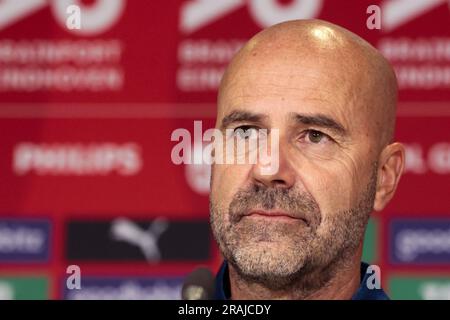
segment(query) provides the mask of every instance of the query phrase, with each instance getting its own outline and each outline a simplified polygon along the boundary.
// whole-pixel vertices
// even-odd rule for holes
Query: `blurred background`
[[[407,165],[396,195],[384,212],[374,214],[366,233],[364,261],[380,266],[382,284],[393,299],[450,299],[450,3],[446,0],[191,0],[148,1],[138,0],[0,0],[0,299],[178,299],[183,278],[198,265],[206,265],[216,272],[221,259],[210,233],[208,208],[209,168],[205,165],[175,165],[171,160],[171,150],[177,142],[171,141],[171,133],[179,127],[191,131],[193,144],[202,138],[194,133],[194,120],[202,120],[203,131],[214,125],[217,87],[225,66],[246,40],[262,29],[278,22],[299,18],[320,18],[340,25],[363,37],[380,50],[394,64],[400,84],[397,130],[397,139],[407,146]],[[81,18],[81,29],[77,29],[77,7]],[[381,21],[381,30],[376,25],[377,12]],[[77,277],[81,273],[81,290]]]

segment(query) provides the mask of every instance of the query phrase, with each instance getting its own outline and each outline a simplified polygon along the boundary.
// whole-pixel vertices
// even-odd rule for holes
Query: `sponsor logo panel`
[[[394,219],[390,225],[390,260],[392,264],[419,265],[443,265],[450,266],[450,219],[446,218],[438,219],[428,219],[430,218],[418,219]]]
[[[67,241],[66,256],[68,260],[81,261],[145,261],[149,262],[180,261],[206,261],[210,259],[211,247],[211,240],[208,220],[170,221],[164,218],[157,218],[153,220],[134,220],[124,217],[120,217],[109,221],[69,221],[67,225]]]
[[[391,299],[420,300],[450,300],[450,275],[438,277],[434,276],[417,276],[409,275],[407,276],[391,277],[389,281],[389,291]]]
[[[69,300],[161,300],[177,300],[181,298],[181,290],[183,282],[183,278],[146,277],[105,277],[83,276],[81,280],[81,289],[75,290],[68,290],[64,284],[64,299]]]
[[[4,263],[39,262],[46,262],[49,260],[50,243],[50,236],[51,226],[50,221],[37,219],[18,219],[0,218],[0,262]]]
[[[49,280],[45,277],[32,277],[6,276],[0,275],[0,300],[44,300],[49,299]]]

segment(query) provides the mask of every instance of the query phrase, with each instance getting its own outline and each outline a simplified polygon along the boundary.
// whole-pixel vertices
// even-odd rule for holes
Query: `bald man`
[[[245,139],[262,129],[267,129],[269,141],[276,130],[279,138],[269,143],[278,143],[277,170],[267,173],[261,163],[215,163],[212,167],[210,202],[211,224],[214,236],[225,259],[216,279],[216,299],[389,299],[382,289],[367,285],[372,272],[367,272],[368,265],[361,261],[364,234],[371,211],[381,211],[393,197],[404,167],[404,147],[393,140],[394,134],[397,92],[397,84],[393,70],[385,58],[367,42],[347,30],[328,22],[317,20],[297,20],[275,25],[257,34],[236,54],[225,72],[219,90],[216,129],[233,133],[223,139]]]

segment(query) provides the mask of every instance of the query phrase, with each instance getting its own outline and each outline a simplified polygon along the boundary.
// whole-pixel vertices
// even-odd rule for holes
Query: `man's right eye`
[[[241,139],[255,138],[256,137],[258,133],[258,129],[255,127],[248,125],[243,125],[245,126],[240,126],[233,129],[233,136],[237,137]]]

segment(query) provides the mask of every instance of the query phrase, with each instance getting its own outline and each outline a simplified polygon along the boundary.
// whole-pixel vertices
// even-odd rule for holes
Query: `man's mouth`
[[[306,224],[308,224],[306,219],[298,214],[293,214],[285,211],[279,210],[250,210],[247,214],[243,215],[246,217],[251,218],[261,219],[265,219],[268,221],[280,221],[291,222],[300,221]]]

